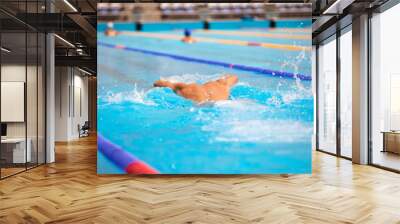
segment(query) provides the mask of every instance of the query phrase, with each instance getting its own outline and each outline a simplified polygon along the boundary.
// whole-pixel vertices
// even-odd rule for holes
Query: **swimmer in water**
[[[185,29],[184,32],[184,36],[181,40],[183,41],[181,42],[188,43],[194,43],[195,41],[195,39],[191,37],[191,31],[187,29]]]
[[[105,33],[106,36],[110,36],[110,37],[118,35],[118,32],[113,28],[114,24],[112,22],[108,22],[107,24],[107,28],[104,33]]]
[[[177,94],[185,98],[192,100],[196,102],[201,103],[212,101],[226,100],[229,99],[230,94],[230,90],[238,81],[238,77],[235,75],[226,75],[217,80],[210,81],[204,84],[188,83],[189,84],[183,83],[174,83],[164,80],[159,80],[154,83],[154,87],[166,87],[170,88]]]

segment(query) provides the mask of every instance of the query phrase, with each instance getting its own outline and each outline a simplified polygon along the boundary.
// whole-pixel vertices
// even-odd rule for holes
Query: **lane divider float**
[[[229,45],[252,46],[268,48],[283,50],[292,51],[311,51],[312,48],[308,46],[291,45],[285,44],[281,44],[262,42],[258,42],[258,43],[246,41],[239,40],[223,39],[213,38],[199,37],[195,37],[196,42],[203,42],[223,44]],[[133,36],[152,38],[163,39],[181,40],[182,36],[180,35],[160,33],[140,32],[133,32],[125,31],[120,33],[122,34],[120,35]]]
[[[146,163],[140,160],[128,152],[127,152],[117,145],[105,138],[99,133],[97,141],[98,145],[98,150],[117,166],[122,169],[129,174],[158,174],[159,172],[155,169]]]

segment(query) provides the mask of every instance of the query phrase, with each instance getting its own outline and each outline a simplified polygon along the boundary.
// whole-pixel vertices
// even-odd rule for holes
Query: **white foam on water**
[[[266,101],[271,104],[272,104],[276,107],[280,107],[282,105],[282,101],[276,96],[273,96]]]
[[[144,90],[138,90],[136,83],[132,91],[118,92],[119,93],[108,92],[106,96],[105,97],[105,101],[110,104],[118,104],[122,103],[129,102],[146,105],[150,106],[154,106],[157,104],[156,103],[149,99],[147,99],[147,95],[151,90],[146,91]]]
[[[213,128],[209,129],[208,124],[218,124],[219,121],[223,122],[231,120],[249,119],[253,117],[260,117],[264,113],[270,110],[268,106],[260,104],[254,101],[245,99],[240,99],[236,100],[229,100],[213,102],[209,102],[205,104],[196,105],[195,107],[191,108],[191,112],[197,113],[195,118],[197,121],[201,121],[206,124],[202,129],[205,131],[212,131]]]
[[[216,132],[217,134],[214,140],[221,142],[240,142],[263,143],[289,143],[309,141],[313,130],[312,126],[313,125],[297,121],[277,120],[265,120],[254,119],[250,120],[225,120],[215,121],[208,125],[203,127],[203,131],[209,131]]]
[[[313,130],[312,124],[306,122],[287,120],[268,120],[265,115],[270,112],[270,108],[266,106],[250,100],[233,100],[229,101],[223,101],[215,102],[214,106],[218,113],[210,112],[204,112],[200,110],[198,113],[197,120],[201,120],[206,124],[201,127],[203,131],[215,133],[214,141],[223,142],[237,142],[260,143],[283,143],[304,142],[309,141]]]
[[[210,81],[216,80],[222,77],[224,75],[222,74],[216,74],[207,76],[196,73],[192,74],[188,73],[187,74],[177,75],[162,77],[159,78],[162,80],[169,81],[175,83],[179,82],[186,83],[204,83]]]
[[[268,109],[269,108],[265,105],[260,104],[250,99],[239,99],[235,100],[230,100],[218,101],[214,103],[214,106],[221,109],[230,109],[231,111],[240,112],[245,112],[258,111],[256,112],[264,111]]]
[[[245,82],[239,80],[239,82],[235,85],[237,86],[241,86],[252,87],[249,83]]]

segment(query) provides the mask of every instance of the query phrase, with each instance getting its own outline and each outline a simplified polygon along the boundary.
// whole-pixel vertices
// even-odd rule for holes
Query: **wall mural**
[[[311,142],[313,130],[313,101],[311,77],[311,18],[297,19],[278,18],[274,21],[259,18],[251,3],[247,5],[255,14],[243,15],[237,20],[214,19],[207,22],[169,19],[136,24],[132,22],[105,22],[99,17],[98,32],[98,174],[252,174],[311,173]],[[207,5],[192,3],[193,10]]]

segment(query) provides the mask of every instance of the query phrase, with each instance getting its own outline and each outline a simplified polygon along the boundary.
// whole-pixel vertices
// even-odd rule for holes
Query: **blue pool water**
[[[98,129],[101,134],[162,173],[171,174],[236,174],[251,173],[255,174],[276,173],[311,173],[311,136],[313,129],[313,100],[311,90],[311,81],[271,76],[224,67],[119,49],[98,45]],[[309,51],[290,51],[278,49],[201,42],[188,45],[176,40],[153,38],[146,38],[129,35],[122,35],[115,37],[107,37],[98,32],[98,43],[119,45],[171,54],[263,68],[311,76],[311,56]],[[217,78],[226,73],[238,74],[239,82],[232,90],[230,100],[199,105],[183,98],[166,88],[151,88],[154,81],[163,78],[171,81],[203,83]],[[98,173],[125,173],[117,167],[99,152],[98,157]],[[206,35],[211,38],[232,39],[266,42],[274,42],[267,38],[248,38],[238,35]],[[311,46],[311,42],[286,39],[276,40],[281,44]],[[168,34],[181,34],[181,31],[162,31]]]

